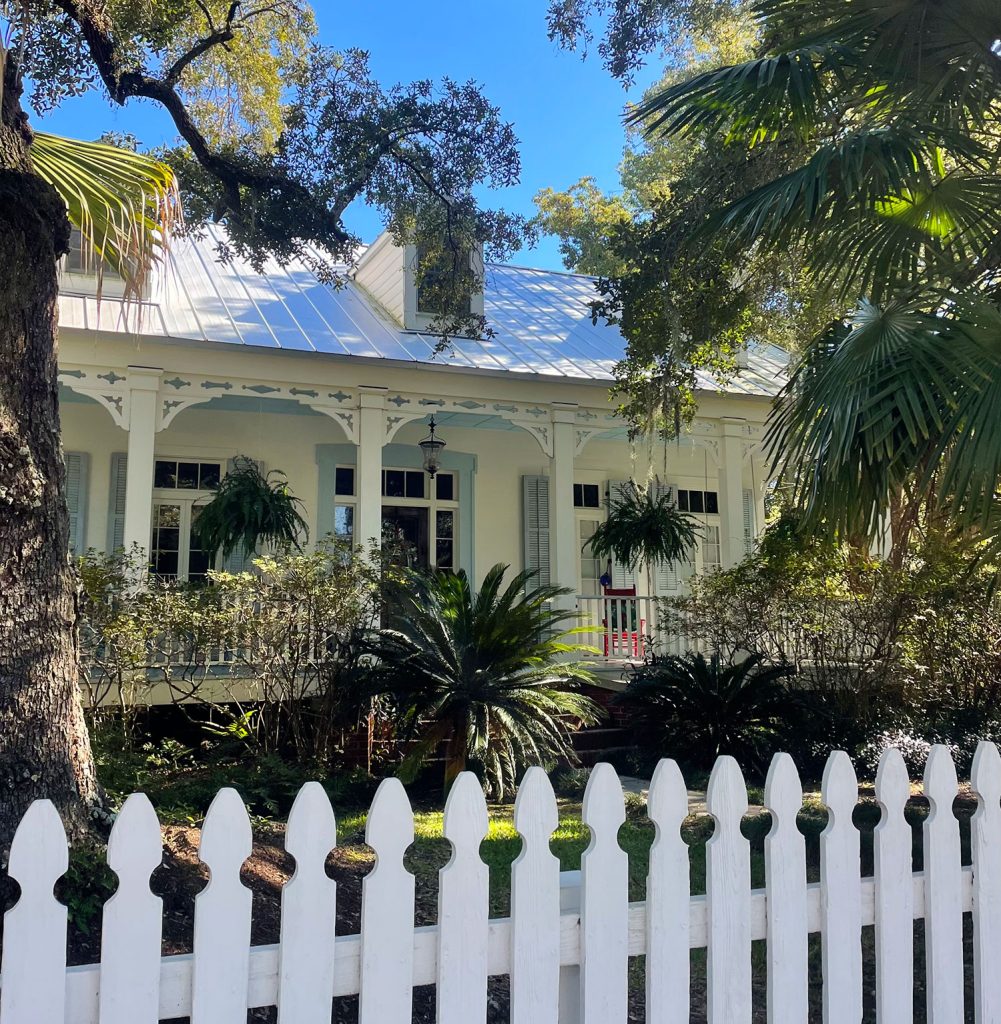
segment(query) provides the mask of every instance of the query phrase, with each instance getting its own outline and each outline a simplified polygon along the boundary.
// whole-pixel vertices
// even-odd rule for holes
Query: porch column
[[[359,413],[357,473],[358,516],[355,525],[355,542],[367,551],[371,541],[381,548],[382,530],[382,451],[386,436],[385,398],[386,388],[361,386],[359,390]]]
[[[128,432],[126,486],[123,537],[125,551],[130,553],[135,545],[148,555],[151,536],[152,510],[152,494],[154,474],[154,442],[156,431],[159,395],[158,390],[162,369],[130,366],[127,375],[128,403]]]
[[[577,540],[573,496],[576,405],[555,404],[552,413],[553,435],[553,453],[550,471],[550,527],[552,539],[552,584],[570,588],[575,594],[577,589]],[[576,607],[576,602],[572,596],[563,603],[569,608]]]
[[[723,569],[732,568],[744,558],[743,484],[743,440],[746,420],[734,418],[723,418],[721,422],[722,432],[718,483],[721,536],[721,563]]]

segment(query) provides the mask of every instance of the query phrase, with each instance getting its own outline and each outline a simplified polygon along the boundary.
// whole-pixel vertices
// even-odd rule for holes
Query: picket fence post
[[[1001,946],[1001,816],[1001,756],[995,743],[981,741],[976,749],[971,772],[971,784],[979,803],[971,821],[971,838],[973,873],[973,935],[974,999],[975,1019],[979,1022],[1001,1022],[1001,972],[997,968],[998,950]]]
[[[412,809],[402,783],[397,778],[386,778],[378,786],[366,823],[366,842],[376,854],[376,866],[362,881],[361,948],[359,1024],[409,1024],[412,1018],[413,980],[413,935],[415,904],[415,878],[404,866],[403,859],[407,849],[414,841],[414,822]]]
[[[511,1024],[557,1024],[559,1013],[560,965],[560,865],[549,845],[551,836],[558,826],[558,811],[552,786],[544,769],[534,765],[526,773],[517,794],[514,810],[514,824],[523,841],[522,849],[511,867],[511,961],[510,974]]]
[[[29,807],[13,836],[8,862],[8,873],[20,885],[21,895],[17,903],[5,913],[2,956],[0,960],[0,1024],[64,1024],[66,980],[67,908],[55,899],[52,887],[68,868],[68,849],[64,827],[54,806],[49,800],[36,800]]]
[[[882,812],[874,834],[876,993],[877,1021],[881,1024],[913,1020],[913,874],[911,829],[904,816],[904,809],[910,795],[910,782],[902,755],[894,748],[886,748],[880,758],[876,776],[875,795]]]
[[[150,890],[150,875],[162,862],[163,855],[160,825],[151,803],[144,794],[135,793],[126,800],[113,826],[108,845],[108,866],[118,875],[119,887],[104,906],[103,913],[99,1002],[101,1024],[155,1024],[159,1019],[159,996],[162,922],[162,900]]]
[[[748,807],[746,788],[738,763],[731,756],[721,756],[715,763],[707,786],[706,807],[715,822],[715,829],[706,847],[707,955],[707,1024],[751,1024],[750,919],[750,845],[739,829]]]
[[[680,831],[688,812],[687,788],[676,761],[662,759],[655,769],[648,793],[648,814],[656,829],[656,835],[650,851],[647,889],[646,1024],[687,1024],[690,1017],[690,958],[689,943],[690,921],[690,878],[689,851]]]
[[[823,987],[822,1008],[824,1024],[860,1024],[862,1017],[861,895],[860,888],[860,837],[851,817],[858,801],[858,783],[852,763],[845,751],[835,751],[829,756],[822,779],[822,800],[829,812],[829,820],[820,838],[820,853]]]
[[[624,795],[616,773],[611,764],[599,763],[593,768],[584,793],[582,817],[592,836],[581,858],[582,883],[580,947],[581,965],[581,1024],[606,1024],[625,1020],[628,1006],[628,857],[618,844],[618,832],[625,819]]]
[[[252,894],[240,879],[241,866],[252,852],[252,832],[245,806],[235,789],[223,788],[213,799],[202,826],[199,858],[209,868],[210,878],[206,887],[195,897],[193,951],[191,1024],[246,1024]]]
[[[438,951],[437,994],[438,1024],[485,1024],[487,1009],[487,955],[489,900],[489,879],[487,866],[480,857],[479,847],[488,830],[489,820],[485,799],[479,780],[472,772],[462,772],[457,777],[448,796],[444,812],[444,835],[453,845],[452,858],[439,872]]]
[[[962,878],[959,824],[953,812],[953,803],[957,795],[958,782],[951,754],[945,745],[937,744],[931,748],[924,775],[924,790],[932,811],[923,824],[925,891],[925,928],[927,1015],[928,1024],[962,1024],[964,1017],[963,941],[962,928]]]
[[[779,753],[773,757],[766,779],[764,802],[772,817],[772,826],[765,839],[765,859],[766,889],[769,895],[766,907],[767,947],[767,1011],[769,1024],[806,1024],[808,1016],[808,936],[805,838],[797,827],[797,816],[803,802],[802,788],[796,768],[789,754]]]
[[[295,872],[282,889],[281,906],[278,998],[278,1024],[329,1024],[335,969],[336,883],[325,874],[326,858],[336,843],[336,822],[328,797],[319,782],[308,782],[301,788],[291,808],[286,829],[285,849],[295,860]]]

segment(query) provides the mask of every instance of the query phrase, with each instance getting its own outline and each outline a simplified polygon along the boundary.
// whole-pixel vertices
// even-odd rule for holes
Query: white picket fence
[[[690,948],[706,947],[709,1024],[745,1024],[752,1019],[751,942],[766,939],[768,1020],[807,1022],[809,933],[822,935],[823,1018],[831,1024],[858,1022],[862,1014],[862,926],[875,923],[878,1021],[892,1024],[913,1019],[913,920],[925,921],[928,1021],[945,1024],[964,1020],[963,913],[972,910],[976,1021],[1001,1021],[1001,759],[994,744],[982,743],[973,764],[972,785],[980,804],[972,822],[972,868],[961,867],[959,826],[951,808],[958,782],[947,748],[934,747],[924,777],[932,810],[923,827],[925,872],[912,875],[911,830],[903,817],[910,786],[900,753],[888,750],[879,767],[875,793],[884,813],[875,833],[875,877],[860,878],[859,834],[850,818],[859,794],[854,769],[845,753],[830,757],[821,790],[831,818],[821,838],[821,881],[807,884],[804,838],[795,825],[803,791],[792,759],[777,754],[767,777],[764,800],[774,819],[765,843],[766,889],[751,891],[748,841],[739,830],[748,795],[738,765],[728,756],[717,761],[708,786],[707,806],[717,825],[707,848],[707,893],[691,896],[688,850],[679,829],[688,812],[685,782],[675,762],[662,760],[651,784],[648,811],[658,831],[650,855],[646,902],[628,903],[628,859],[616,839],[626,815],[621,787],[610,765],[594,768],[584,798],[583,817],[593,836],[582,860],[579,910],[561,911],[559,864],[548,843],[557,825],[557,803],[543,771],[531,768],[518,794],[513,817],[524,847],[512,867],[510,919],[488,919],[488,870],[478,853],[489,822],[483,794],[473,775],[461,775],[446,802],[443,827],[454,853],[439,875],[438,925],[414,929],[415,880],[403,867],[403,854],[415,837],[407,794],[394,778],[381,783],[367,820],[366,840],[378,857],[363,884],[361,933],[335,937],[336,884],[325,875],[324,861],[337,840],[334,816],[323,789],[314,782],[303,787],[290,814],[285,845],[298,867],[282,893],[280,943],[251,947],[251,893],[239,880],[240,867],[251,851],[251,823],[235,790],[220,790],[205,819],[199,853],[211,881],[195,900],[193,954],[161,957],[161,903],[148,884],[162,857],[159,823],[145,795],[130,796],[114,825],[107,857],[121,884],[104,908],[101,964],[66,968],[67,911],[53,896],[53,885],[67,867],[67,846],[59,817],[47,801],[32,804],[15,837],[8,870],[21,886],[21,898],[5,917],[0,979],[0,1024],[142,1024],[189,1015],[193,1024],[245,1024],[248,1008],[277,1005],[280,1024],[329,1024],[333,997],[360,994],[359,1024],[403,1024],[411,1019],[413,985],[436,985],[439,1024],[475,1024],[487,1018],[487,976],[509,974],[512,1024],[626,1024],[629,958],[646,954],[646,1024],[680,1024],[689,1020]],[[560,980],[579,966],[579,1006],[560,1005]]]

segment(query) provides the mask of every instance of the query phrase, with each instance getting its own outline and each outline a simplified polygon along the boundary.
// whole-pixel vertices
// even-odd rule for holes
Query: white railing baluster
[[[560,954],[560,865],[550,848],[550,839],[559,824],[555,794],[543,768],[533,766],[528,769],[518,790],[514,811],[514,824],[522,839],[522,849],[511,868],[511,959],[510,982],[512,1024],[557,1024],[559,1007]]]
[[[912,831],[904,816],[904,810],[910,795],[910,782],[902,755],[894,748],[887,748],[881,755],[876,776],[875,794],[882,813],[874,833],[876,996],[877,1024],[892,1024],[913,1019],[913,898]]]
[[[285,849],[295,859],[295,872],[282,889],[279,966],[278,1017],[280,1024],[329,1024],[335,972],[336,883],[326,875],[325,867],[327,856],[336,843],[336,821],[326,794],[319,782],[308,782],[298,793],[291,809],[286,829]]]
[[[155,1024],[159,1019],[159,999],[162,917],[162,900],[150,890],[150,876],[162,862],[163,853],[160,826],[152,805],[144,794],[136,793],[126,800],[115,822],[108,843],[108,863],[119,879],[118,888],[103,907],[101,958],[100,1012],[101,1024]]]
[[[959,786],[950,750],[942,744],[935,744],[929,754],[924,777],[924,790],[932,811],[923,826],[925,890],[925,926],[927,1017],[928,1024],[960,1024],[964,1019],[964,1000],[961,854],[959,824],[952,809]]]
[[[584,823],[590,831],[590,841],[581,858],[581,877],[582,881],[580,947],[581,975],[581,1024],[618,1024],[625,1021],[628,1001],[628,857],[618,844],[617,833],[625,819],[624,797],[617,775],[610,764],[600,763],[593,768],[584,794],[582,815]]]
[[[751,1024],[750,848],[740,829],[741,820],[748,807],[745,784],[738,763],[728,755],[717,759],[710,776],[706,799],[708,813],[715,819],[715,829],[706,846],[707,954],[707,1024]]]
[[[806,861],[804,837],[797,827],[797,816],[803,802],[802,788],[795,765],[788,754],[780,753],[773,756],[766,780],[764,802],[772,817],[772,825],[764,843],[767,902],[767,1017],[770,1024],[806,1024],[808,1017],[808,953]]]
[[[68,849],[64,827],[54,806],[49,800],[37,800],[30,805],[12,839],[7,869],[9,876],[18,882],[21,892],[18,902],[5,913],[2,958],[0,962],[0,1024],[64,1024],[66,978],[67,908],[54,899],[53,886],[68,868]]]
[[[655,768],[648,795],[648,814],[656,829],[656,836],[650,851],[647,891],[646,1024],[688,1024],[690,1012],[690,966],[689,943],[690,917],[690,882],[689,849],[680,832],[681,826],[688,814],[687,789],[679,767],[673,760],[662,759]]]
[[[455,781],[447,799],[444,814],[444,836],[453,846],[452,858],[439,872],[439,905],[438,1000],[437,1024],[484,1024],[487,1008],[487,954],[489,895],[489,869],[479,856],[479,847],[488,830],[489,820],[483,792],[476,776],[470,772],[462,772]]]
[[[857,779],[848,754],[835,750],[828,759],[822,779],[822,800],[829,812],[829,820],[820,838],[823,1004],[823,1024],[859,1024],[862,1018],[861,900],[860,891],[860,839],[851,817],[858,800]]]
[[[1001,807],[1001,757],[995,744],[981,740],[976,750],[971,771],[971,784],[979,803],[971,821],[971,838],[973,874],[973,950],[975,1019],[979,1022],[1001,1021],[1001,972],[997,968],[998,951],[1001,946]]]
[[[215,797],[207,813],[202,827],[199,858],[209,868],[210,878],[206,888],[195,897],[193,952],[191,1024],[246,1024],[252,894],[240,879],[241,866],[252,852],[252,831],[245,807],[235,789],[223,788]]]
[[[405,851],[414,842],[414,825],[412,809],[402,783],[397,778],[387,778],[381,782],[373,800],[366,824],[366,842],[376,854],[376,865],[362,882],[361,950],[359,1024],[409,1024],[412,1018],[413,940],[415,900],[415,877],[403,866]]]

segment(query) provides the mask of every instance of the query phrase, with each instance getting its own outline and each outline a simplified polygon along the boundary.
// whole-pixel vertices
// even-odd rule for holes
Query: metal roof
[[[282,267],[271,260],[260,274],[239,258],[220,263],[214,246],[225,237],[222,228],[210,227],[201,238],[177,239],[171,247],[165,269],[149,300],[126,310],[120,299],[104,295],[99,305],[93,294],[74,293],[65,281],[59,299],[61,326],[150,336],[383,359],[491,371],[506,371],[563,378],[608,381],[626,348],[618,328],[592,323],[589,304],[595,296],[592,277],[491,263],[486,265],[484,307],[493,338],[453,340],[449,354],[435,355],[435,337],[403,329],[350,279],[339,289],[321,283],[301,260]],[[775,346],[753,346],[748,353],[748,364],[722,386],[727,393],[773,396],[785,381],[788,356]],[[720,389],[713,376],[699,372],[698,385],[708,390]],[[137,332],[136,308],[143,307]]]

